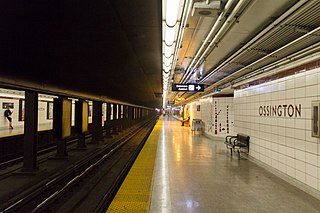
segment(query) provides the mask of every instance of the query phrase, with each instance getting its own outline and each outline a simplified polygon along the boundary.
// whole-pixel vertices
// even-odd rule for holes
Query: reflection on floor
[[[162,124],[162,131],[158,140],[158,145],[150,212],[155,213],[170,213],[199,212],[203,213],[220,212],[320,212],[320,201],[299,189],[293,186],[246,159],[237,160],[237,155],[231,157],[222,140],[216,141],[197,134],[193,134],[189,127],[182,127],[179,122],[172,118],[164,117]]]
[[[0,138],[3,137],[11,136],[16,135],[23,134],[24,132],[24,128],[23,126],[17,127],[14,126],[14,129],[9,129],[9,126],[8,129],[0,129]],[[48,124],[39,124],[38,127],[38,131],[42,131],[50,129],[52,129],[52,124],[50,123],[46,123]]]

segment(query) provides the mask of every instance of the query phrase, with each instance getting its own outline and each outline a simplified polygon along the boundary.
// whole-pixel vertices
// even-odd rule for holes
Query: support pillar
[[[117,119],[118,126],[118,130],[120,133],[123,129],[123,124],[122,109],[123,105],[118,104],[118,121]]]
[[[86,150],[85,137],[85,135],[88,130],[88,103],[83,100],[79,99],[79,101],[76,101],[75,104],[75,126],[78,140],[77,149],[84,150]]]
[[[38,132],[38,92],[32,91],[25,91],[25,109],[24,132],[24,153],[23,166],[21,172],[24,173],[33,173],[37,171],[38,170],[37,161],[37,154]]]
[[[68,159],[67,146],[67,138],[70,137],[71,133],[71,115],[72,105],[71,100],[69,100],[63,97],[59,97],[58,99],[54,99],[54,103],[53,124],[53,134],[54,140],[57,144],[57,148],[56,159]]]
[[[112,137],[111,136],[111,122],[110,117],[111,119],[111,105],[110,103],[106,103],[106,119],[105,123],[106,135],[104,135],[108,138]]]
[[[93,101],[93,121],[92,126],[93,124],[92,135],[92,143],[97,144],[100,142],[103,142],[103,138],[102,121],[102,102],[97,101]]]
[[[129,115],[130,125],[132,125],[134,121],[134,107],[130,106],[129,109]]]
[[[128,126],[128,122],[127,109],[128,106],[124,105],[123,108],[123,122],[124,120],[123,124],[123,128],[126,129],[127,129]]]
[[[118,109],[117,104],[113,104],[113,114],[112,129],[112,134],[115,134],[116,136],[117,132],[117,128],[118,130],[117,125],[117,121],[118,123],[117,116],[117,110],[118,112],[117,107]]]

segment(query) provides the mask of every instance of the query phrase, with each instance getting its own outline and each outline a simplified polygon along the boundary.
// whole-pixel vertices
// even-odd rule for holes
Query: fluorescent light
[[[174,26],[175,27],[170,27],[164,24],[166,26],[164,27],[165,35],[164,37],[166,45],[171,46],[176,39],[177,36],[176,35],[178,27],[178,25]]]
[[[163,76],[167,79],[169,77],[169,73],[163,72]]]
[[[163,77],[163,107],[166,107],[166,102],[168,86],[169,77],[170,77],[173,66],[173,61],[177,56],[173,57],[176,47],[177,39],[180,23],[180,18],[182,11],[182,7],[184,1],[180,0],[162,0],[162,8],[163,14],[162,12],[163,22],[163,35],[162,33],[163,39],[163,65],[164,63],[163,70],[164,68]]]
[[[168,46],[164,44],[164,50],[165,48],[164,53],[167,58],[171,57],[172,53],[173,55],[174,45],[170,46]]]
[[[168,58],[164,57],[163,56],[163,61],[165,65],[165,66],[169,67],[171,64],[172,60],[172,56]]]
[[[170,71],[171,67],[164,67],[165,72],[169,73],[168,72]]]
[[[167,25],[172,26],[174,26],[176,23],[178,19],[179,9],[180,4],[180,0],[167,0],[166,3],[166,19]]]

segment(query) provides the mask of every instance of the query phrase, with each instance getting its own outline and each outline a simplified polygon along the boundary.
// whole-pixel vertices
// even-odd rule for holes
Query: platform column
[[[106,103],[106,119],[105,123],[106,135],[104,135],[108,138],[112,137],[111,136],[110,131],[110,127],[111,119],[110,121],[111,113],[111,105],[110,103]]]
[[[117,121],[118,125],[118,130],[120,133],[123,129],[123,113],[122,115],[123,111],[123,105],[119,104],[118,105],[118,123]]]
[[[124,129],[127,129],[128,125],[128,118],[127,114],[128,110],[127,111],[128,107],[129,106],[124,105],[123,107],[123,111],[124,123]]]
[[[137,119],[140,120],[141,120],[141,108],[137,108]]]
[[[117,134],[117,104],[113,104],[113,113],[112,128],[112,134]]]
[[[131,112],[131,108],[133,107],[129,106],[128,105],[127,112],[128,126],[130,127],[132,123]]]
[[[38,132],[38,92],[32,91],[25,91],[25,109],[24,132],[24,154],[22,172],[30,172],[30,173],[34,172],[38,170],[37,161],[37,154]]]
[[[53,108],[54,106],[53,119],[53,136],[54,140],[57,144],[57,151],[55,159],[56,158],[62,159],[66,159],[68,158],[67,149],[67,138],[71,136],[71,120],[72,102],[66,98],[64,97],[54,98]]]
[[[136,122],[136,107],[133,107],[132,112],[133,123],[135,124]]]
[[[93,101],[93,121],[92,126],[93,124],[92,135],[92,143],[98,144],[99,142],[103,141],[102,121],[102,102],[97,101]]]
[[[76,101],[75,104],[75,126],[78,139],[77,149],[86,149],[85,138],[85,134],[87,133],[88,129],[88,104],[86,101],[79,99],[79,101]]]
[[[129,114],[130,124],[133,125],[134,121],[134,107],[132,106],[130,106],[129,110]]]

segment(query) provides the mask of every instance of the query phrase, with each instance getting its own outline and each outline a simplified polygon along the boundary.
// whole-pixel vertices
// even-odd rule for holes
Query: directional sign
[[[172,91],[191,92],[203,92],[204,90],[204,84],[173,84],[172,87]]]

